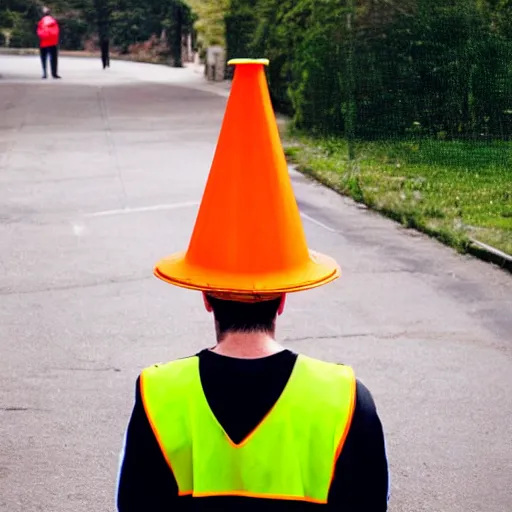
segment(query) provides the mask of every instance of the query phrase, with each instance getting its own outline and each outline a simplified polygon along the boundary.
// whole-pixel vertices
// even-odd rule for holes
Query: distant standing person
[[[50,61],[52,77],[56,79],[61,79],[57,72],[58,64],[59,25],[56,20],[50,15],[50,11],[48,7],[43,7],[43,18],[38,22],[37,32],[40,42],[40,53],[43,72],[43,79],[47,79],[47,64],[48,56],[50,57]]]
[[[101,48],[101,56],[103,67],[103,69],[110,67],[109,54],[109,38],[104,38],[106,39],[102,39],[100,44]]]

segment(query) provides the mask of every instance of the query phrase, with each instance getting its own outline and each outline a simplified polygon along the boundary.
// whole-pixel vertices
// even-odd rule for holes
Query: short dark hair
[[[275,326],[275,321],[281,302],[281,298],[274,299],[266,301],[251,303],[239,302],[221,299],[207,295],[207,299],[212,308],[215,319],[217,323],[219,338],[230,332],[262,332],[273,333]]]

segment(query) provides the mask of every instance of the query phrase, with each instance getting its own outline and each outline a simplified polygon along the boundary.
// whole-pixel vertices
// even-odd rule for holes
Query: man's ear
[[[286,294],[282,294],[281,299],[281,301],[277,312],[278,316],[282,314],[284,310],[286,301]]]
[[[210,313],[214,310],[213,309],[211,305],[208,300],[207,294],[203,292],[202,294],[203,296],[203,300],[205,308],[207,311],[208,312]]]

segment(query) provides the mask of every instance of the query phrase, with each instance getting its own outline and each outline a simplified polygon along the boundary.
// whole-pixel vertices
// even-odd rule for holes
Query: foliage
[[[35,34],[35,28],[39,14],[38,6],[35,1],[29,0],[4,0],[0,9],[0,30],[4,37],[4,43],[9,41],[10,46],[15,47],[34,46],[37,42],[37,38]]]
[[[60,33],[60,45],[63,49],[70,50],[81,50],[83,47],[84,41],[86,37],[90,32],[87,22],[81,14],[80,12],[75,11],[71,11],[62,16],[59,17]]]
[[[512,130],[512,3],[508,0],[360,0],[231,0],[226,16],[228,55],[268,56],[272,63],[269,73],[271,93],[277,107],[293,113],[296,125],[316,132],[340,134],[345,132],[347,116],[351,112],[350,91],[355,91],[357,136],[370,138],[403,136],[411,132],[455,138],[510,137]],[[348,60],[353,40],[355,74],[351,74]]]
[[[197,33],[198,46],[204,50],[206,47],[214,45],[225,46],[226,37],[225,14],[227,13],[229,4],[231,0],[187,0],[187,3],[192,11],[195,13],[194,28]]]
[[[101,0],[49,0],[47,4],[52,10],[52,14],[58,19],[61,30],[60,44],[63,50],[83,50],[86,41],[92,39],[104,40],[108,38],[111,42],[111,46],[116,47],[122,52],[127,52],[130,46],[159,38],[164,41],[163,50],[166,59],[176,66],[181,66],[182,36],[191,33],[195,19],[188,4],[181,0]],[[10,29],[11,37],[10,46],[27,47],[37,46],[38,42],[35,33],[37,22],[41,16],[42,3],[38,0],[5,0],[0,7],[0,30]]]

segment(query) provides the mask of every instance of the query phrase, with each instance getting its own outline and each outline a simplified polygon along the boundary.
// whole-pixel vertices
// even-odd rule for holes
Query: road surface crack
[[[119,284],[137,282],[148,280],[153,276],[145,276],[143,277],[125,278],[113,279],[91,283],[72,285],[73,284],[50,287],[46,287],[38,289],[22,290],[13,290],[9,289],[0,290],[0,296],[23,295],[59,291],[63,291],[84,289],[115,284]]]

